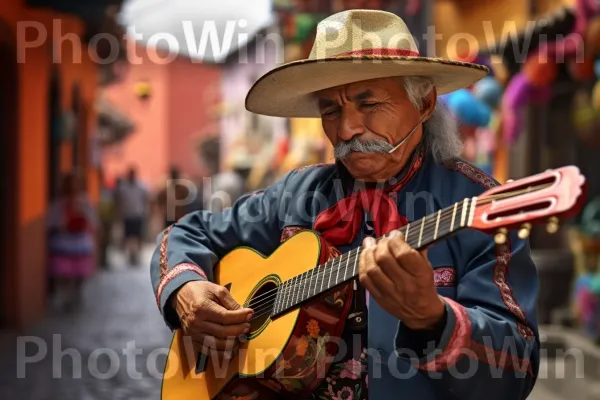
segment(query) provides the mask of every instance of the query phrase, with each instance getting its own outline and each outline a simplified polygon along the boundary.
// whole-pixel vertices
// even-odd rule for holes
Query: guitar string
[[[315,269],[324,270],[331,267],[322,268],[334,260],[331,260],[317,266],[310,270],[302,274],[307,274],[298,281],[293,284],[297,285],[305,283],[306,279],[313,279],[318,275],[311,272]],[[434,220],[425,222],[424,225],[422,236],[426,237],[435,232],[435,225],[437,225],[437,217],[433,217]],[[451,221],[452,215],[445,217],[440,217],[439,223],[439,227],[444,227],[444,224]],[[275,291],[278,289],[273,289],[253,299],[254,303],[250,303],[256,306],[256,300],[268,294],[273,291]],[[377,239],[378,241],[389,236],[391,232]],[[335,260],[344,258],[345,254],[343,254],[335,258]],[[398,228],[401,230],[407,226],[402,226],[404,227]],[[415,232],[409,229],[409,233]],[[309,277],[308,274],[315,274]]]
[[[332,265],[324,268],[330,261],[320,266],[318,266],[308,271],[302,279],[295,282],[288,288],[286,288],[286,292],[291,292],[292,297],[293,295],[303,292],[299,292],[296,290],[304,285],[303,291],[305,292],[306,284],[309,280],[315,283],[315,289],[321,280],[323,283],[327,273],[331,276],[342,269],[346,269],[350,261],[356,262],[356,258],[362,250],[362,245],[355,250],[358,250],[357,254],[351,255],[354,250],[353,250],[335,259],[339,260],[336,267],[333,262]],[[252,306],[257,310],[261,311],[265,309],[262,305],[269,300],[273,300],[266,305],[266,308],[269,308],[274,304],[276,296],[278,295],[282,285],[266,293],[273,293],[267,298],[254,303]],[[440,219],[440,225],[444,226],[445,223],[449,223],[452,219]],[[423,233],[425,235],[429,235],[433,229],[424,228]],[[388,237],[391,233],[391,232],[377,239],[378,240]],[[319,294],[325,292],[331,288],[327,288],[326,290],[319,290]],[[320,270],[316,273],[312,272],[315,268]],[[341,264],[345,262],[345,267]],[[309,293],[311,286],[309,283]],[[352,260],[348,258],[353,257]],[[302,295],[296,297],[300,298]]]
[[[427,215],[429,216],[424,217],[425,221],[423,231],[424,236],[429,234],[432,230],[435,231],[435,226],[430,226],[433,224],[437,224],[437,216]],[[453,212],[453,205],[451,208],[443,210],[440,216],[447,212],[451,215],[444,215],[444,217],[440,217],[440,226],[443,226],[444,223],[451,221]],[[304,283],[306,279],[309,279],[307,275],[314,269],[321,269],[332,261],[327,261],[326,263],[319,265],[308,271],[302,274],[306,274],[306,277],[302,277],[301,280],[295,282],[294,285],[298,285]],[[255,301],[273,292],[279,290],[276,288],[262,294],[254,298],[253,301]],[[377,241],[387,237],[391,234],[391,232],[379,238],[376,238]],[[408,225],[414,224],[419,225],[418,222],[421,220],[417,220]],[[405,229],[406,225],[397,229],[399,230]],[[459,216],[459,211],[457,206],[457,212],[456,216]],[[432,218],[435,220],[429,221],[426,220]],[[415,232],[409,229],[409,233]],[[344,254],[338,257],[343,258]],[[462,203],[460,206],[463,207]],[[460,210],[462,213],[462,208]],[[294,279],[294,277],[290,279]]]
[[[344,255],[339,257],[338,267],[334,267],[324,268],[322,267],[328,265],[328,261],[320,266],[314,267],[320,270],[316,273],[310,274],[313,269],[306,272],[304,277],[300,280],[294,283],[290,288],[298,288],[302,285],[306,285],[309,280],[317,285],[320,277],[324,278],[326,273],[330,270],[330,277],[335,272],[339,272],[342,268],[347,269],[341,266]],[[255,307],[255,315],[252,319],[254,319],[264,315],[263,311],[268,309],[268,312],[272,312],[276,297],[282,287],[281,285],[258,297],[260,297],[268,294],[271,292],[276,292],[267,298],[261,299],[261,301],[249,304]],[[488,197],[482,202],[479,204],[485,204],[498,198],[509,197],[525,192],[531,191],[533,189],[544,188],[552,185],[550,184],[543,184],[536,187],[529,187],[514,192],[502,193]],[[422,235],[428,235],[435,226],[432,228],[430,225],[435,222],[437,226],[437,217],[434,213],[422,218],[425,219],[424,225],[427,224],[427,227],[424,226]],[[356,258],[362,250],[362,246],[355,249],[357,254],[354,255],[352,261],[356,262]],[[444,209],[440,215],[450,211],[454,211],[454,205]],[[440,224],[442,223],[449,222],[448,217],[446,216],[443,218],[440,217]],[[346,261],[347,265],[351,260],[349,259],[353,250],[347,253]],[[378,241],[389,236],[391,232],[376,239]],[[274,299],[266,304],[264,303],[270,299]],[[456,203],[464,207],[464,203]],[[297,305],[298,303],[291,305],[290,307]],[[320,294],[326,291],[319,291]],[[259,309],[258,307],[260,303],[261,307]],[[308,293],[310,293],[310,284],[309,289]],[[399,229],[405,228],[403,226]],[[418,221],[412,221],[417,223]],[[257,310],[259,314],[256,314]],[[426,220],[430,219],[430,221]],[[458,208],[457,213],[458,215]]]
[[[501,193],[489,196],[480,201],[476,201],[478,205],[486,204],[494,200],[511,197],[520,194],[529,192],[532,190],[542,189],[550,186],[553,184],[549,183],[547,184],[543,184],[536,186],[532,186],[511,192]],[[260,295],[251,300],[256,302],[252,305],[257,306],[256,300],[265,296],[273,292],[277,292],[281,286],[278,287]],[[450,212],[450,210],[454,211],[454,205],[442,209],[442,213]],[[305,283],[308,276],[305,279],[304,277],[299,281],[295,282],[294,286]],[[464,200],[461,202],[454,203],[461,206],[460,212],[462,212],[462,208],[464,205]],[[433,218],[435,213],[423,217],[423,219]],[[444,218],[440,218],[440,222],[447,222],[447,214]],[[314,268],[320,268],[327,265],[329,262],[323,264]],[[412,223],[418,223],[418,219]],[[459,211],[457,207],[457,216]],[[431,223],[426,221],[426,224]],[[380,237],[375,240],[381,239]],[[405,228],[402,227],[398,229]]]
[[[305,276],[286,289],[291,289],[293,295],[294,291],[297,294],[303,292],[297,292],[297,289],[309,281],[314,282],[316,286],[321,278],[324,278],[328,272],[330,277],[335,273],[343,269],[347,269],[346,265],[342,265],[344,261],[348,264],[356,261],[356,258],[363,249],[362,245],[337,258],[338,261],[336,266],[332,263],[330,267],[325,267],[330,261],[314,268],[308,271]],[[269,291],[265,294],[272,293],[269,297],[261,299],[259,302],[251,303],[248,306],[259,313],[267,308],[272,308],[279,291],[282,287],[282,284],[276,288]],[[424,236],[435,230],[435,227],[431,229],[424,228],[423,233]],[[389,237],[391,232],[377,239],[380,240]],[[440,220],[440,224],[450,222],[450,219]],[[331,289],[329,288],[323,291],[319,290],[319,294]],[[356,250],[358,250],[354,256],[350,254]],[[311,272],[315,269],[319,269],[319,271],[315,273]]]

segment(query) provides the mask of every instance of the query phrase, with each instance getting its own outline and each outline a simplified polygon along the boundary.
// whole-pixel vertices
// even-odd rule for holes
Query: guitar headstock
[[[524,238],[528,237],[532,224],[546,223],[548,232],[555,233],[558,229],[560,219],[564,219],[574,216],[581,208],[585,200],[585,179],[576,166],[568,166],[550,170],[492,188],[478,196],[471,227],[489,233],[495,233],[496,243],[504,243],[508,230],[519,229],[519,237]]]

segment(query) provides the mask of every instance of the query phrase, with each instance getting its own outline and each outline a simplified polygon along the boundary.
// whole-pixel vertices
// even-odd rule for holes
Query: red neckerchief
[[[406,171],[398,182],[383,188],[368,188],[354,192],[317,216],[314,226],[314,230],[318,231],[327,242],[334,246],[342,246],[352,243],[356,237],[361,225],[363,212],[368,211],[372,217],[375,234],[379,237],[391,231],[407,224],[407,219],[398,213],[396,201],[390,197],[390,193],[396,193],[407,184],[423,164],[424,154],[424,147],[420,146],[415,152]]]

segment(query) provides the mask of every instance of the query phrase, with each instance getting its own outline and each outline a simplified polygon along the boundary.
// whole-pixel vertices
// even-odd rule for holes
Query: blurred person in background
[[[220,170],[219,154],[218,145],[215,141],[207,140],[200,147],[200,155],[207,172],[207,176],[202,182],[202,192],[199,198],[202,199],[203,208],[214,212],[218,212],[229,207],[248,190],[248,178],[252,169],[252,161],[247,152],[243,144],[238,144],[231,149],[226,163],[226,167],[224,171]]]
[[[81,182],[78,174],[72,173],[63,177],[61,195],[50,204],[47,216],[47,223],[49,246],[49,268],[56,285],[54,302],[57,308],[67,311],[75,309],[82,302],[82,288],[85,281],[95,271],[96,240],[95,235],[98,222],[94,207],[81,186]]]
[[[129,263],[133,266],[139,265],[139,256],[144,237],[145,226],[147,221],[150,201],[149,192],[145,186],[138,180],[135,167],[130,167],[126,178],[122,180],[117,188],[117,204],[118,214],[122,221],[123,227],[123,237],[125,246],[125,250],[129,257]]]
[[[234,206],[220,213],[206,211],[189,214],[160,235],[151,263],[152,286],[164,321],[171,329],[179,329],[201,349],[206,345],[231,358],[240,347],[239,337],[251,331],[250,320],[261,311],[241,306],[227,290],[214,281],[214,268],[223,256],[243,245],[268,256],[298,231],[311,230],[320,234],[324,256],[361,249],[354,266],[357,277],[347,320],[341,338],[328,338],[324,327],[308,323],[303,333],[316,341],[341,340],[339,353],[319,386],[305,399],[389,399],[395,394],[408,399],[522,400],[528,397],[537,379],[540,347],[537,317],[538,279],[527,241],[519,238],[515,232],[508,232],[504,242],[495,242],[493,236],[476,230],[462,230],[418,252],[410,245],[423,237],[424,217],[445,212],[444,222],[468,215],[470,199],[499,184],[492,177],[459,158],[463,147],[453,118],[437,96],[471,85],[487,75],[486,66],[420,56],[412,35],[398,15],[377,10],[350,10],[329,17],[320,22],[310,59],[279,66],[261,77],[249,91],[245,104],[249,112],[287,118],[320,117],[325,134],[334,147],[335,163],[295,169],[266,189],[241,197]],[[327,364],[325,352],[297,345],[295,358],[286,363],[280,376],[287,378],[303,369],[306,361]],[[260,399],[259,392],[239,386],[239,392],[224,395]],[[304,376],[279,382],[285,387],[305,387]],[[412,224],[408,240],[396,229]],[[454,224],[442,226],[448,234]]]
[[[116,220],[116,205],[115,194],[116,188],[114,183],[110,184],[106,179],[102,170],[100,170],[100,179],[101,185],[100,198],[98,207],[98,211],[101,229],[99,231],[100,238],[99,254],[98,261],[101,268],[108,269],[110,268],[108,254],[109,248],[112,243],[113,235],[112,237],[113,230]]]
[[[189,199],[189,195],[194,195],[190,191],[189,185],[194,184],[198,190],[198,185],[190,180],[182,181],[182,175],[180,169],[175,166],[171,166],[169,173],[169,177],[164,188],[156,195],[155,205],[162,217],[165,228],[178,220],[188,213],[195,203],[195,199]],[[197,192],[196,199],[202,196]]]

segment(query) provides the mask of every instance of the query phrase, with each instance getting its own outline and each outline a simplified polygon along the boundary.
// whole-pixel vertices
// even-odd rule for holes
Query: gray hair
[[[452,116],[447,107],[438,100],[434,110],[430,116],[423,124],[423,139],[426,147],[438,164],[453,158],[458,157],[462,154],[463,144],[459,136],[458,125],[454,117]],[[434,88],[432,81],[424,77],[403,77],[402,81],[407,94],[411,102],[416,109],[422,109],[424,100]]]

